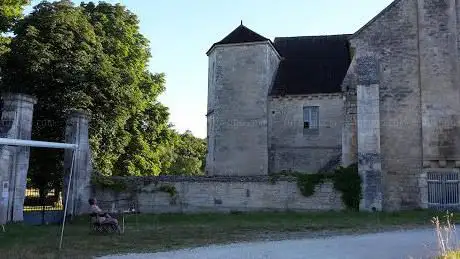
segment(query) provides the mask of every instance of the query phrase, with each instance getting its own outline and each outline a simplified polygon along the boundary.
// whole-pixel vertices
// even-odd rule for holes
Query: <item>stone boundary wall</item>
[[[118,183],[122,182],[124,186],[121,191],[111,187],[107,188],[97,184],[93,184],[93,194],[103,210],[119,209],[127,209],[134,207],[141,213],[188,213],[221,212],[275,211],[316,211],[341,210],[345,208],[341,199],[341,194],[333,189],[332,183],[326,183],[316,186],[315,194],[309,197],[303,196],[297,186],[295,178],[278,178],[275,183],[269,176],[249,176],[245,177],[231,176],[194,177],[174,176],[162,176],[158,177],[127,177],[111,178]],[[172,195],[163,189],[174,189],[176,194]]]

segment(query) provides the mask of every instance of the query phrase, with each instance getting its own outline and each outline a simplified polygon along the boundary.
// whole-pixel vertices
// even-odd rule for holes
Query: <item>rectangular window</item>
[[[313,129],[318,130],[319,128],[319,106],[305,106],[303,109],[304,129]]]

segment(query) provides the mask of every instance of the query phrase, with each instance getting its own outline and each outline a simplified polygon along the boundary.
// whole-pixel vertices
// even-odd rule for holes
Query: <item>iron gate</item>
[[[26,193],[24,201],[24,210],[23,214],[25,223],[36,225],[44,224],[57,223],[62,221],[63,213],[63,205],[61,192],[56,190],[52,190],[44,194],[40,195],[40,191],[37,189],[31,188],[26,189]]]
[[[427,172],[428,196],[428,204],[429,208],[440,209],[458,210],[460,207],[459,191],[460,181],[459,172]]]

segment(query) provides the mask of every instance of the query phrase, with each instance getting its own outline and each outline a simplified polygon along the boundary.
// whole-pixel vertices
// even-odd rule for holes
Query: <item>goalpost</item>
[[[59,246],[59,250],[61,250],[62,246],[63,237],[66,218],[68,203],[68,199],[70,195],[70,187],[72,183],[74,163],[76,156],[76,152],[78,149],[78,144],[61,143],[53,142],[37,141],[29,140],[13,139],[5,138],[0,138],[0,145],[18,146],[37,147],[57,149],[72,149],[72,157],[70,171],[69,178],[65,200],[64,213],[62,221],[61,232]]]

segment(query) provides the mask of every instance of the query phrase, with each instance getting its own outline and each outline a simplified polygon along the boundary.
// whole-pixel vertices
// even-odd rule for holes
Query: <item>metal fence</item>
[[[458,172],[427,172],[428,196],[428,207],[436,209],[441,209],[458,210],[460,207],[459,189],[460,185],[460,178]]]
[[[26,223],[37,224],[43,224],[54,223],[58,222],[62,219],[63,211],[63,206],[62,197],[61,193],[54,190],[52,190],[45,194],[40,195],[40,191],[38,189],[28,188],[26,190],[24,202],[24,220]]]

